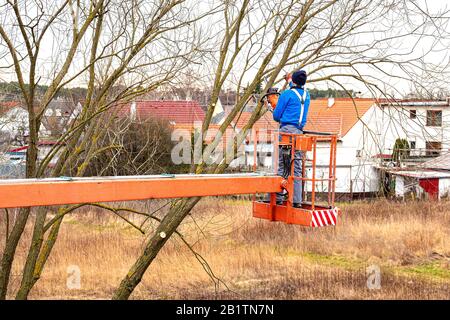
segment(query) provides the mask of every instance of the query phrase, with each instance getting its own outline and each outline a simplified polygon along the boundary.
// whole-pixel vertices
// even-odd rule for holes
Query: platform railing
[[[317,205],[316,196],[316,182],[328,182],[327,199],[327,207],[334,207],[335,201],[336,169],[336,163],[337,135],[329,133],[320,132],[304,131],[304,134],[284,133],[280,132],[275,134],[279,137],[273,137],[274,147],[273,153],[275,160],[274,173],[277,174],[279,153],[282,146],[289,147],[291,152],[290,172],[285,189],[288,191],[288,197],[287,206],[291,207],[293,205],[294,183],[295,180],[302,180],[302,199],[306,199],[307,192],[306,187],[308,182],[312,184],[311,191],[310,207],[313,211]],[[316,178],[317,148],[318,141],[324,142],[329,141],[329,153],[328,178]],[[302,176],[298,177],[294,176],[294,160],[296,151],[302,151]],[[311,161],[312,177],[310,178],[306,176],[306,162]],[[253,158],[253,167],[256,172],[257,166],[257,148],[255,147]],[[256,130],[252,130],[254,147],[257,146]],[[312,152],[312,159],[307,159],[307,152]]]

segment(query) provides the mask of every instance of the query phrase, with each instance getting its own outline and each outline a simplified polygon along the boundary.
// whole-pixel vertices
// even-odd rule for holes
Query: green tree
[[[397,164],[399,167],[402,161],[403,160],[410,155],[410,149],[408,141],[406,139],[398,138],[397,138],[394,145],[393,149],[392,158]]]

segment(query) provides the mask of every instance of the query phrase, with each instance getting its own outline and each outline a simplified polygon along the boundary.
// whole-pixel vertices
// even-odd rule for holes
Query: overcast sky
[[[427,51],[432,45],[434,50],[426,56],[425,63],[435,63],[444,64],[449,63],[449,54],[447,49],[450,45],[447,39],[437,44],[430,38],[423,38],[414,50],[416,54]],[[385,80],[386,91],[392,91],[397,90],[398,92],[405,93],[411,91],[411,85],[406,81],[389,77],[385,77],[381,74],[376,74],[372,69],[361,67],[362,72],[366,72],[377,77],[380,81],[381,86]],[[49,61],[53,61],[55,57],[62,54],[54,49],[58,46],[65,36],[65,31],[60,34],[51,35],[46,40],[44,45],[41,50],[42,62]],[[437,0],[427,1],[423,0],[423,5],[428,7],[431,12],[437,12],[450,8],[450,0],[439,1]],[[369,95],[369,92],[364,85],[356,81],[349,79],[341,79],[342,83],[352,89],[363,92],[364,95]],[[16,80],[12,69],[8,70],[0,69],[0,81],[7,81]],[[46,67],[51,64],[43,63],[40,72],[43,74],[49,74],[50,80],[53,71]],[[404,43],[399,44],[399,48],[404,46],[404,49],[408,49],[414,40],[413,37],[410,39],[403,39]],[[329,86],[336,87],[335,85],[329,83],[313,84],[313,86],[325,89]],[[75,65],[83,65],[85,56],[78,55]],[[72,86],[84,85],[80,81],[72,82]],[[250,73],[246,75],[246,80],[250,81],[252,74]],[[45,78],[41,78],[41,83],[44,84],[47,82]],[[446,75],[442,74],[443,81],[447,79]],[[3,58],[0,62],[3,66],[5,62]],[[293,71],[288,68],[283,71]],[[450,29],[446,30],[450,35]],[[395,73],[395,69],[390,71]],[[444,82],[439,85],[445,85]],[[207,70],[206,66],[203,70]],[[447,17],[450,18],[450,13]]]

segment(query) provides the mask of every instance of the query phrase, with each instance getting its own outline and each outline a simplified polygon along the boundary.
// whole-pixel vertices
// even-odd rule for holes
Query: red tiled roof
[[[20,103],[19,101],[1,101],[0,104],[0,106],[4,107],[8,107],[10,108],[15,107],[21,104]]]
[[[267,112],[260,119],[256,121],[253,127],[255,129],[260,130],[264,129],[269,130],[277,130],[279,126],[279,124],[273,120],[272,114]],[[236,128],[242,129],[248,122],[252,115],[252,112],[242,112],[240,115],[239,113],[234,122],[236,126]]]
[[[0,104],[0,113],[3,113],[9,111],[9,110],[21,105],[19,101],[1,101]]]
[[[392,154],[383,154],[379,153],[381,154],[377,154],[372,157],[372,158],[381,159],[390,159],[392,158]]]
[[[349,98],[335,98],[333,107],[328,107],[328,99],[319,99],[311,100],[311,103],[308,114],[308,122],[315,117],[322,119],[328,119],[328,121],[322,120],[321,121],[323,128],[319,127],[315,128],[315,131],[328,131],[328,127],[324,127],[329,125],[334,129],[330,129],[333,133],[337,133],[337,118],[341,118],[341,124],[340,133],[341,137],[345,136],[348,132],[369,109],[375,103],[375,99],[361,98],[357,98],[353,99]],[[308,125],[304,129],[309,130]]]
[[[164,119],[174,123],[174,125],[185,124],[192,124],[197,121],[201,122],[204,120],[205,114],[197,101],[180,101],[158,100],[153,101],[136,101],[136,110],[137,116],[141,119],[152,117]],[[131,103],[125,106],[127,114],[129,115]]]
[[[308,119],[306,124],[304,130],[308,131],[323,132],[329,133],[336,134],[340,136],[342,132],[342,116],[331,114],[320,115],[316,114],[308,114]]]
[[[308,118],[305,130],[310,131],[326,132],[340,135],[342,137],[348,132],[369,109],[374,103],[375,99],[355,98],[355,105],[352,99],[348,98],[336,98],[333,106],[328,108],[328,99],[321,99],[311,100],[311,104],[309,109]],[[254,127],[258,130],[264,129],[269,130],[278,130],[279,124],[274,121],[271,113],[266,113],[255,123]],[[251,116],[251,112],[243,112],[237,120],[236,124],[238,128],[242,128],[247,123]]]
[[[12,153],[13,152],[17,152],[24,151],[28,149],[28,146],[22,146],[24,147],[20,147],[9,150],[8,152]]]

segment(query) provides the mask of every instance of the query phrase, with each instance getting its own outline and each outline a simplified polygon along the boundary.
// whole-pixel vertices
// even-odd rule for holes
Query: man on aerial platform
[[[307,77],[305,70],[299,70],[290,75],[285,76],[290,88],[282,92],[273,111],[273,119],[280,124],[279,132],[297,134],[302,134],[305,125],[307,121],[307,117],[310,103],[310,96],[308,92],[305,88]],[[301,207],[302,199],[302,180],[295,180],[294,184],[293,207]],[[294,177],[302,177],[302,151],[296,151],[294,163]],[[280,147],[279,154],[278,175],[283,176],[285,172],[290,171],[290,168],[285,168],[286,164],[283,160],[283,153]],[[277,204],[282,204],[283,200],[283,194],[277,194]]]

